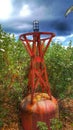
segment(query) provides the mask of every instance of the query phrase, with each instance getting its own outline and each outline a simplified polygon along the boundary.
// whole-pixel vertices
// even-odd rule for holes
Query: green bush
[[[60,119],[54,118],[52,119],[51,120],[51,127],[49,127],[53,130],[62,130],[63,126],[62,121],[58,120]]]
[[[7,88],[7,86],[10,90],[12,88],[16,91],[24,91],[24,96],[26,95],[25,92],[28,93],[27,90],[28,75],[29,69],[30,63],[29,65],[30,60],[29,56],[27,53],[27,52],[22,44],[19,40],[17,42],[14,35],[11,36],[11,34],[4,32],[1,26],[0,27],[0,64],[0,84],[2,87],[3,88]],[[51,92],[52,90],[53,95],[59,98],[63,98],[67,96],[69,96],[73,97],[73,71],[72,73],[73,65],[73,50],[72,43],[70,40],[68,47],[66,48],[61,45],[63,44],[57,43],[52,42],[46,53],[45,58],[47,68],[48,76],[49,74],[48,78],[50,82],[51,88]],[[17,90],[19,89],[20,86],[22,90]],[[21,92],[20,94],[22,94]],[[17,88],[18,86],[18,89]]]
[[[49,80],[51,85],[51,89],[54,96],[61,98],[65,97],[67,94],[70,95],[73,87],[73,74],[72,70],[73,66],[73,47],[71,45],[72,43],[70,42],[67,48],[63,47],[62,44],[58,43],[52,43],[50,47],[49,47],[47,52],[45,56],[46,66],[47,64],[47,69],[49,76]]]
[[[38,121],[37,124],[37,128],[39,128],[39,130],[48,130],[48,128],[45,122]]]

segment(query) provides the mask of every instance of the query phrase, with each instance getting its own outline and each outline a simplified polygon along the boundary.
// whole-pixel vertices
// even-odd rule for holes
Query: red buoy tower
[[[28,77],[28,89],[30,93],[26,98],[22,101],[20,106],[21,112],[22,123],[24,130],[37,130],[36,125],[34,122],[32,127],[33,117],[35,116],[29,116],[28,112],[29,113],[31,113],[31,115],[36,115],[37,119],[35,119],[35,122],[39,121],[38,120],[47,122],[47,119],[45,121],[45,118],[44,114],[49,112],[49,119],[53,117],[55,115],[56,111],[56,107],[57,103],[55,99],[51,94],[49,80],[48,82],[48,77],[46,69],[45,61],[44,60],[44,56],[47,50],[48,46],[49,46],[52,39],[55,35],[54,33],[48,32],[39,32],[39,23],[36,19],[33,23],[33,32],[28,33],[20,35],[20,39],[25,47],[30,56],[31,60],[30,69]],[[41,92],[37,92],[39,86],[40,89],[41,87]],[[48,128],[50,129],[50,125],[50,121],[48,121],[49,123],[46,124],[48,124]],[[36,114],[39,111],[40,109],[39,116],[38,118]],[[42,102],[41,107],[40,106],[39,102]],[[41,116],[40,111],[41,113],[42,111],[42,119]],[[28,121],[26,121],[26,116],[28,119]],[[46,114],[46,119],[47,117],[47,115]],[[43,107],[44,105],[44,109]],[[29,123],[29,127],[28,125]],[[32,114],[33,113],[35,114]]]
[[[33,24],[33,28],[34,32],[23,34],[20,36],[20,38],[22,41],[22,42],[26,48],[30,56],[31,60],[30,70],[28,80],[28,87],[30,88],[31,92],[31,103],[33,103],[33,96],[38,86],[40,86],[42,88],[42,92],[47,92],[51,99],[50,83],[49,85],[47,74],[46,67],[44,60],[44,56],[47,49],[52,39],[55,35],[54,33],[48,32],[39,32],[39,23],[38,21],[34,21]],[[27,38],[32,38],[30,39]]]

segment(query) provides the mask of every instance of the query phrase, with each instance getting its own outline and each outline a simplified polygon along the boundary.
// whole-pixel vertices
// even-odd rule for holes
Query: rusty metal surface
[[[37,127],[37,122],[39,121],[43,121],[47,123],[49,130],[50,130],[50,119],[54,117],[55,117],[57,109],[57,103],[56,99],[52,96],[52,97],[51,101],[48,95],[49,94],[43,93],[35,93],[34,96],[33,100],[33,104],[31,104],[31,95],[29,95],[23,99],[20,105],[21,113],[21,117],[23,128],[25,130],[25,129],[30,130],[38,130]]]
[[[51,95],[50,86],[50,84],[48,80],[48,76],[47,74],[46,67],[44,59],[44,56],[49,46],[52,39],[55,35],[54,33],[50,32],[39,32],[39,22],[35,21],[34,22],[34,32],[32,32],[20,35],[20,39],[22,42],[27,51],[30,56],[31,60],[30,69],[28,77],[28,86],[27,84],[29,91],[29,95],[23,99],[20,105],[21,118],[23,127],[24,130],[39,130],[36,128],[37,122],[38,121],[43,121],[47,123],[49,130],[50,130],[50,119],[54,117],[56,115],[57,107],[57,102],[55,98]],[[41,89],[42,93],[36,93],[39,86],[41,87]],[[45,92],[47,93],[44,93]]]
[[[47,50],[48,46],[49,46],[52,39],[55,35],[54,33],[48,32],[42,32],[34,31],[36,32],[32,32],[20,35],[20,40],[21,40],[29,55],[30,55],[31,61],[30,69],[28,79],[28,85],[31,95],[31,103],[33,103],[33,96],[36,91],[36,90],[38,87],[39,85],[41,88],[43,93],[44,92],[46,91],[50,97],[51,98],[50,84],[49,83],[47,74],[46,67],[44,59],[44,56]]]

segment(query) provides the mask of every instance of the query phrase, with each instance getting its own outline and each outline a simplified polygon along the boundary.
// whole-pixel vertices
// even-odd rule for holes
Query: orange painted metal
[[[48,32],[39,32],[37,21],[36,22],[34,28],[34,32],[24,34],[20,35],[20,39],[28,52],[28,53],[30,56],[31,60],[30,69],[28,77],[28,86],[27,84],[29,91],[29,95],[23,99],[20,105],[20,112],[22,123],[23,129],[26,130],[38,130],[37,126],[37,122],[40,121],[46,122],[48,126],[48,130],[52,130],[50,128],[50,119],[51,119],[56,116],[56,115],[58,108],[57,102],[55,98],[51,95],[50,87],[50,83],[49,83],[47,74],[46,67],[44,59],[44,56],[47,50],[48,46],[49,46],[52,39],[55,35],[54,33]],[[41,88],[42,93],[36,93],[38,92],[38,88]]]
[[[50,119],[53,119],[51,118],[56,117],[57,113],[57,103],[56,99],[52,96],[51,101],[50,98],[48,95],[49,94],[43,93],[35,93],[33,99],[33,104],[31,104],[31,95],[29,95],[23,99],[20,105],[21,115],[22,125],[24,130],[38,130],[37,126],[37,122],[40,121],[46,122],[47,126],[48,126],[48,130],[51,130],[50,125]]]
[[[47,92],[50,97],[51,100],[51,96],[50,85],[48,81],[47,70],[46,72],[46,67],[45,63],[44,58],[45,53],[48,47],[49,46],[52,39],[55,35],[54,33],[48,32],[30,32],[32,33],[28,33],[20,35],[20,40],[22,40],[22,42],[26,48],[29,54],[31,59],[31,63],[30,68],[28,79],[28,85],[31,95],[31,103],[33,103],[33,96],[36,91],[39,85],[42,89],[42,92]],[[28,38],[32,37],[31,38],[31,39]]]

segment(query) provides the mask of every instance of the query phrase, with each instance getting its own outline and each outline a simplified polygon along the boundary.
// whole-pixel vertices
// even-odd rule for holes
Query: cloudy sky
[[[73,12],[71,13],[66,17],[64,15],[67,9],[72,5],[73,5],[73,0],[0,0],[0,23],[5,31],[10,33],[14,33],[17,39],[21,33],[24,33],[33,31],[32,23],[34,20],[38,20],[39,22],[40,27],[40,31],[48,31],[53,32],[57,35],[56,36],[54,39],[55,41],[59,41],[63,43],[66,46],[71,39],[73,42]]]

